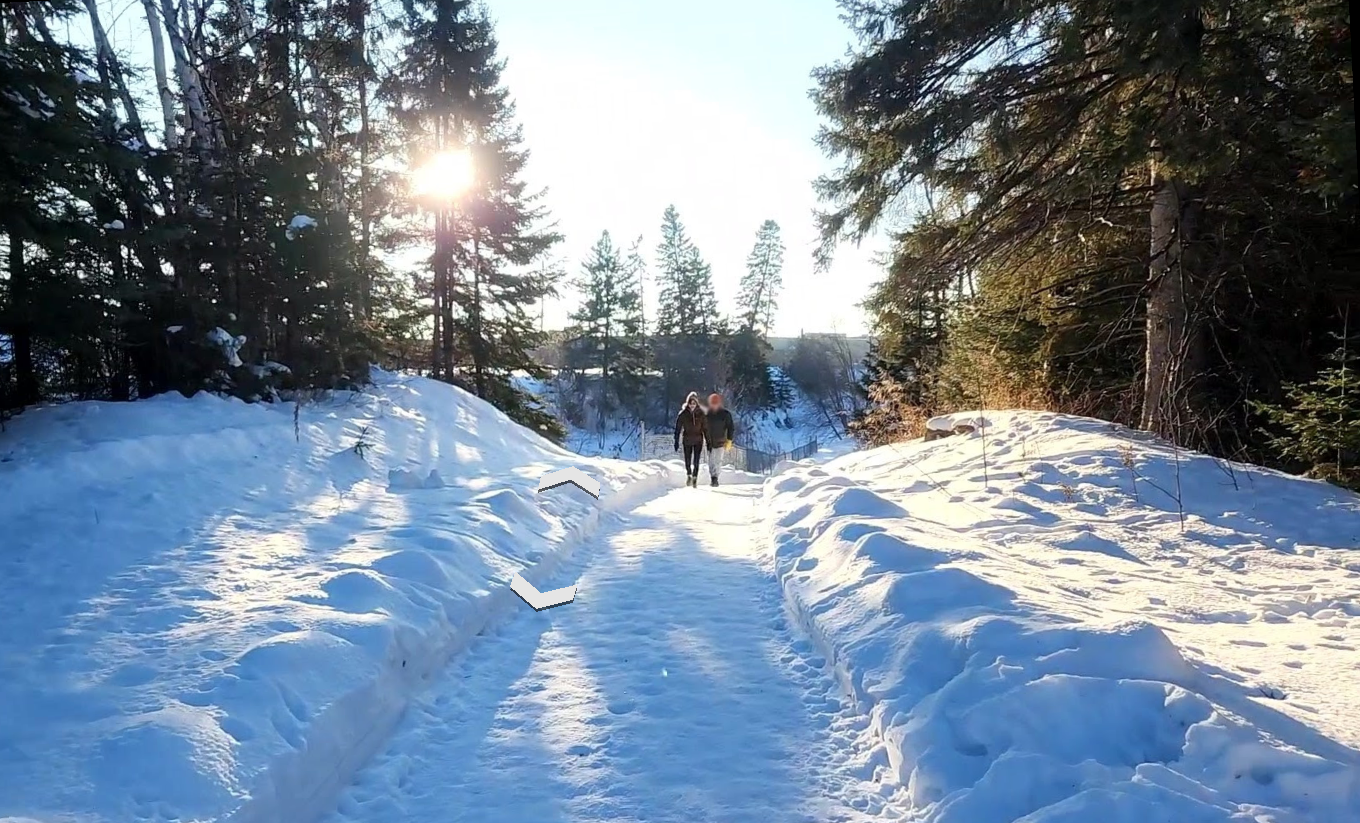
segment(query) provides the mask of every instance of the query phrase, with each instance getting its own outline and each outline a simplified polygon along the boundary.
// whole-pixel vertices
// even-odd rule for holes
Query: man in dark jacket
[[[731,448],[735,432],[734,418],[728,410],[724,408],[722,396],[716,392],[709,396],[709,402],[706,414],[706,434],[708,466],[711,478],[711,486],[715,487],[719,485],[718,479],[721,451]]]
[[[701,452],[705,442],[707,419],[696,392],[691,392],[676,419],[675,426],[675,450],[679,451],[683,439],[687,487],[697,487],[697,478],[699,470]]]

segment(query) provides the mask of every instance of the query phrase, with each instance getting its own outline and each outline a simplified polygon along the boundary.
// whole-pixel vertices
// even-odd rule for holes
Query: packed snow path
[[[536,823],[611,821],[760,823],[856,821],[893,819],[892,786],[878,781],[887,759],[866,738],[864,721],[847,708],[807,642],[789,631],[777,585],[753,544],[758,538],[758,487],[676,489],[609,524],[551,586],[580,582],[576,602],[537,614],[526,608],[495,635],[475,642],[408,714],[388,746],[345,792],[331,823],[498,821]]]

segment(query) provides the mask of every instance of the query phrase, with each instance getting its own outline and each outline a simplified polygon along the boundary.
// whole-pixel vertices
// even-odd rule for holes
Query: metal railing
[[[802,460],[812,456],[817,453],[819,446],[817,439],[813,439],[807,443],[792,450],[788,454],[787,459],[794,461]]]
[[[723,450],[722,464],[736,470],[760,474],[770,474],[779,462],[786,460],[795,461],[805,459],[815,454],[820,446],[816,438],[787,452],[769,452],[735,444],[730,450]],[[665,459],[674,455],[674,435],[672,431],[658,430],[648,431],[644,428],[640,431],[638,460]]]

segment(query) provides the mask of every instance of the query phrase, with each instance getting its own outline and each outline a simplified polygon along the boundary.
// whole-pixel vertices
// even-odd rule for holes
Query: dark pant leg
[[[697,476],[701,462],[702,445],[690,445],[686,444],[684,447],[685,453],[685,460],[687,473],[692,476]]]

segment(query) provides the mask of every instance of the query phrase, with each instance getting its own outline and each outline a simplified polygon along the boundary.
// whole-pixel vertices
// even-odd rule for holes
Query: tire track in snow
[[[777,585],[752,542],[759,539],[752,504],[758,489],[678,490],[645,505],[601,531],[574,604],[515,620],[457,662],[419,705],[414,705],[389,745],[346,791],[329,823],[503,821],[592,821],[822,823],[896,819],[892,785],[880,781],[887,759],[866,731],[867,722],[846,702],[807,641],[791,633]]]

